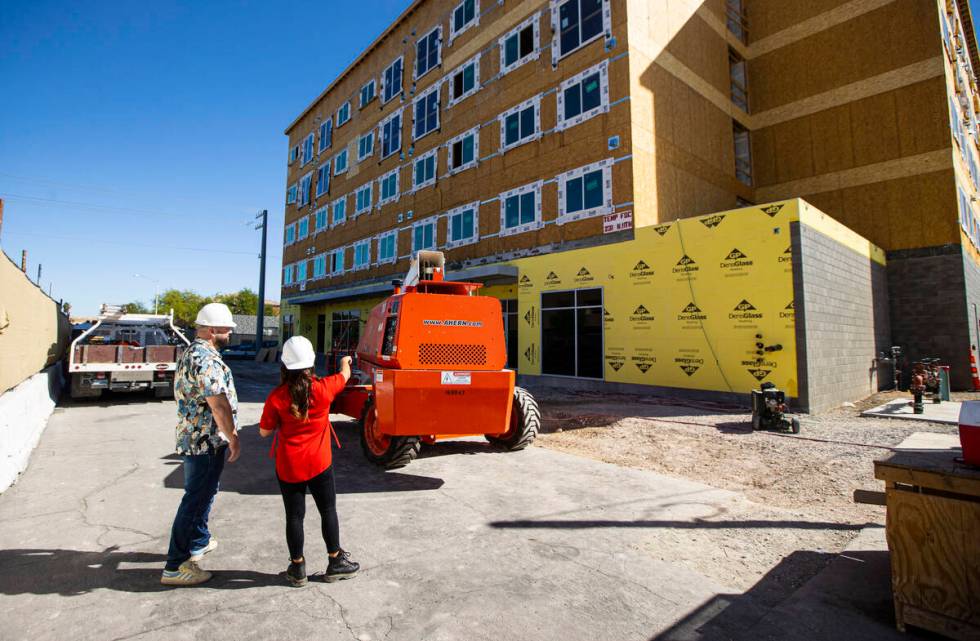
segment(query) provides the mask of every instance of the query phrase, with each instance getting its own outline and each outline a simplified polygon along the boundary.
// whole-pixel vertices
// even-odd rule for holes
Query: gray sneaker
[[[212,573],[199,568],[196,561],[188,560],[179,566],[178,570],[172,571],[164,570],[161,579],[161,584],[173,586],[191,586],[200,584],[212,579]]]

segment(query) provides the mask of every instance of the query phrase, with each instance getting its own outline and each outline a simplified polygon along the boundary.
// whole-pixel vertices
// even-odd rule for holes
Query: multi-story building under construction
[[[803,409],[818,410],[873,392],[891,377],[877,357],[894,343],[912,357],[939,356],[951,365],[954,388],[970,387],[970,349],[977,344],[980,260],[977,218],[978,96],[974,66],[980,63],[966,0],[719,0],[671,2],[664,0],[416,0],[290,125],[283,272],[283,332],[307,334],[320,352],[354,347],[369,310],[406,271],[411,254],[423,248],[445,251],[449,279],[483,282],[482,293],[502,299],[510,363],[521,374],[571,384],[670,389],[690,393],[743,393],[767,379],[785,388]],[[446,368],[465,369],[466,362],[446,362]]]

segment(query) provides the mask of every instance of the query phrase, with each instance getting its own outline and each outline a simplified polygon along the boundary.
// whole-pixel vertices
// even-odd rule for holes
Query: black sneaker
[[[298,562],[291,562],[286,572],[286,577],[290,584],[295,587],[299,587],[305,585],[307,582],[307,577],[305,569],[305,560]]]
[[[352,561],[348,552],[341,549],[336,557],[329,557],[328,565],[325,576],[325,582],[331,582],[353,578],[359,571],[359,563]]]

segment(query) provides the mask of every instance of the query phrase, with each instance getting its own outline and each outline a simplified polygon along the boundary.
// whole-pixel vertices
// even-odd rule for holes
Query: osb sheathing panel
[[[727,42],[722,38],[698,15],[694,13],[683,25],[677,33],[673,34],[666,50],[722,93],[728,95],[730,91],[730,75]]]
[[[935,5],[929,0],[903,0],[894,2],[757,57],[749,60],[750,96],[754,113],[758,113],[931,58],[942,53]]]
[[[754,180],[757,186],[762,187],[920,154],[950,147],[950,141],[942,77],[920,83],[754,131],[752,136]]]
[[[629,101],[563,133],[556,132],[480,163],[478,167],[446,178],[447,149],[439,149],[439,181],[416,194],[403,194],[398,201],[359,217],[315,238],[285,249],[284,263],[305,258],[308,247],[315,246],[314,254],[419,220],[469,202],[496,197],[500,192],[610,157],[619,157],[630,153]],[[440,130],[411,143],[411,96],[406,93],[403,130],[404,161],[395,156],[378,163],[378,155],[360,164],[356,173],[332,177],[330,192],[301,214],[292,206],[287,207],[287,224],[344,195],[352,212],[356,188],[465,131],[484,124],[480,131],[480,158],[498,151],[500,134],[496,118],[502,112],[538,93],[555,89],[561,81],[607,58],[627,51],[625,0],[612,0],[612,23],[617,45],[609,52],[601,39],[562,60],[557,70],[552,68],[550,47],[537,58],[481,89],[477,94],[447,110],[448,87],[441,88]],[[420,79],[415,96],[539,9],[541,45],[549,44],[551,35],[548,4],[526,2],[514,5],[509,3],[481,18],[481,23],[444,50],[444,66]],[[441,15],[444,33],[448,37],[448,13],[456,3],[440,2],[438,12],[425,4],[410,21],[418,34],[403,46],[400,38],[409,36],[406,27],[396,31],[389,40],[398,40],[393,46],[386,42],[368,58],[375,77],[400,53],[405,53],[405,87],[410,91],[415,37],[427,32]],[[485,240],[474,246],[449,251],[449,255],[461,254],[476,257],[533,246],[544,242],[537,235],[549,231]],[[346,138],[349,143],[398,107],[398,99],[379,110],[377,100],[370,104],[377,113],[371,117],[355,110],[353,120],[335,133],[334,145],[325,155],[332,157]],[[610,63],[610,101],[616,101],[629,94],[629,61],[625,57]],[[334,97],[338,87],[293,130],[291,138],[298,142],[314,125],[314,114],[332,114],[344,99]],[[622,171],[619,164],[614,170],[614,202],[632,202],[632,173]],[[555,92],[541,99],[541,129],[553,129],[557,121]],[[564,241],[602,233],[601,218],[590,223],[561,230]],[[482,82],[495,74],[499,67],[499,49],[482,51],[480,75]],[[500,215],[488,217],[487,210],[500,205],[495,202],[480,208],[481,233],[497,233]],[[351,283],[364,278],[359,272],[308,284],[307,289]],[[553,185],[543,195],[545,219],[554,218],[558,201]],[[370,78],[358,69],[340,84],[355,92]],[[324,160],[320,159],[301,169],[294,162],[287,185]],[[404,166],[399,173],[399,188],[404,192],[411,183],[411,167]],[[409,252],[408,232],[400,233],[399,256]],[[620,136],[620,149],[608,151],[608,138],[614,135]],[[414,220],[397,223],[398,213],[414,211]],[[379,269],[405,270],[401,265]],[[446,234],[440,229],[439,242],[443,242]],[[287,295],[297,289],[285,287]],[[374,199],[379,198],[375,182]]]
[[[949,243],[959,242],[958,224],[955,213],[957,207],[953,172],[948,170],[828,192],[800,195],[806,200],[854,231],[886,250],[895,250],[934,246]]]
[[[780,31],[794,26],[803,21],[817,17],[836,8],[851,4],[857,4],[863,0],[809,0],[805,2],[781,0],[751,0],[745,3],[746,22],[749,26],[750,41],[757,41]]]

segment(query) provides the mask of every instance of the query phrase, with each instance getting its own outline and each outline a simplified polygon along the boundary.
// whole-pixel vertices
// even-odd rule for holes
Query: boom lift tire
[[[527,390],[515,386],[511,416],[510,428],[504,435],[494,436],[487,435],[488,442],[509,451],[516,451],[524,449],[533,443],[540,429],[540,412],[537,402]]]
[[[364,408],[360,423],[361,443],[364,454],[369,461],[386,469],[394,469],[404,467],[418,456],[421,447],[420,436],[391,436],[383,434],[377,431],[377,416],[376,407],[373,399],[369,399]]]

